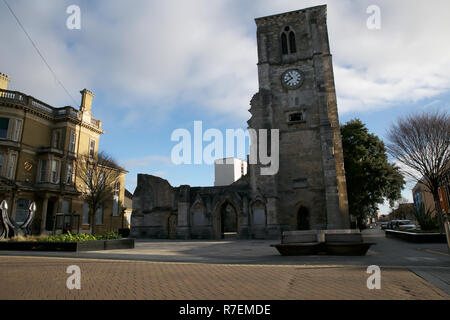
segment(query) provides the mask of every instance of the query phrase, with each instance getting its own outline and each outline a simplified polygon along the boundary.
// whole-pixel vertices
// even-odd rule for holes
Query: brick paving
[[[441,299],[448,300],[450,296],[405,268],[387,267],[381,269],[381,290],[368,290],[366,284],[369,275],[363,266],[301,266],[206,264],[173,263],[54,258],[36,257],[20,257],[6,256],[0,258],[0,280],[1,284],[0,299],[43,299],[70,300],[77,299],[102,300],[107,299],[144,300],[254,300],[349,299],[353,300],[378,299],[388,300],[397,299]],[[81,290],[69,290],[66,286],[66,281],[70,275],[65,272],[69,265],[78,265],[81,270]]]

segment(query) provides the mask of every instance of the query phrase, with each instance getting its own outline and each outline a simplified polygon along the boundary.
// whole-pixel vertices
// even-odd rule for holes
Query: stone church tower
[[[133,211],[131,221],[131,236],[138,238],[219,239],[280,239],[283,231],[319,229],[349,229],[349,219],[344,165],[331,56],[327,32],[326,15],[326,5],[257,19],[259,91],[251,101],[249,128],[258,131],[262,129],[279,130],[279,171],[272,175],[261,175],[262,164],[250,164],[248,174],[232,185],[217,187],[192,187],[187,185],[172,187],[167,180],[148,175],[138,175],[138,185],[133,196]]]
[[[279,150],[280,158],[278,174],[271,176],[260,175],[261,165],[251,165],[249,169],[251,189],[254,196],[259,195],[266,200],[267,232],[269,237],[279,235],[282,230],[332,229],[349,229],[349,219],[343,153],[338,116],[332,61],[330,52],[327,28],[326,6],[319,6],[302,10],[255,19],[257,25],[259,92],[252,98],[250,111],[252,116],[248,123],[251,129],[279,129]]]

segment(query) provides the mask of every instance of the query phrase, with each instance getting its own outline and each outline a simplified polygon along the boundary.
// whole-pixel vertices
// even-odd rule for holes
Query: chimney
[[[86,89],[83,90],[79,92],[82,94],[82,98],[80,110],[84,112],[88,112],[91,113],[91,111],[92,101],[95,96],[92,92]]]
[[[7,90],[8,88],[8,84],[10,81],[10,79],[7,75],[0,73],[0,89],[3,90]]]

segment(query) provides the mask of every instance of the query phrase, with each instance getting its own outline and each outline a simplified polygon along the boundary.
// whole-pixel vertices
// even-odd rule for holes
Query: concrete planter
[[[134,248],[134,239],[118,239],[116,240],[101,240],[93,241],[71,242],[0,242],[0,250],[17,251],[64,251],[69,252],[92,251],[96,251],[120,249],[130,249]]]
[[[392,230],[385,230],[386,237],[398,238],[406,241],[418,243],[446,243],[447,241],[446,234],[434,233],[418,233],[402,231]]]

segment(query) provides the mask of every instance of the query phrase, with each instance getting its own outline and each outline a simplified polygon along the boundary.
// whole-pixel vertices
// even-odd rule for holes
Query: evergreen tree
[[[385,145],[376,135],[369,133],[365,125],[358,119],[353,119],[341,127],[341,130],[346,174],[348,198],[349,204],[349,213],[357,219],[358,227],[363,228],[365,219],[370,216],[374,215],[378,209],[378,205],[384,203],[385,199],[389,200],[391,207],[401,196],[401,191],[405,183],[404,179],[400,172],[398,167],[388,162]]]

